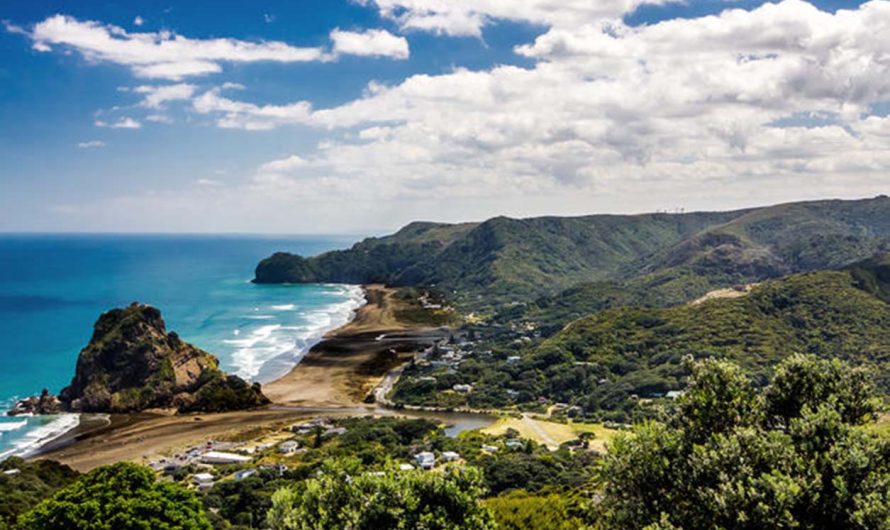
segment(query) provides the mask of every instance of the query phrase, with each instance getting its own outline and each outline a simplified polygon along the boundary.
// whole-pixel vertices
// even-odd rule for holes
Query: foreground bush
[[[120,463],[99,468],[83,476],[40,504],[31,512],[21,518],[20,527],[24,530],[207,530],[211,528],[200,501],[193,493],[176,484],[157,481],[154,473],[149,469],[129,463]]]
[[[273,497],[273,505],[267,516],[268,523],[275,530],[475,530],[491,530],[495,528],[492,515],[480,502],[484,491],[481,473],[474,468],[452,469],[443,472],[391,471],[380,474],[356,474],[354,466],[342,463],[330,466],[317,478],[308,480],[293,487],[279,490]]]
[[[890,529],[890,443],[860,427],[875,416],[868,379],[862,371],[848,368],[840,362],[793,356],[781,364],[768,389],[757,394],[739,369],[730,363],[712,360],[694,363],[688,391],[679,401],[677,413],[666,423],[651,422],[637,427],[631,436],[617,438],[604,462],[602,497],[597,505],[599,527],[605,529],[785,529]]]

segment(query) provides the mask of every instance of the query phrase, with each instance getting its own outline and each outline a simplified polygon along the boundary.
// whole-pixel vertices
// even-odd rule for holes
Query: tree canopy
[[[473,468],[450,468],[442,472],[402,471],[394,470],[378,473],[357,473],[357,462],[342,461],[329,464],[316,478],[305,481],[290,488],[283,488],[274,494],[267,522],[275,530],[319,530],[338,529],[365,530],[492,530],[496,527],[491,512],[480,502],[484,492],[481,473]]]
[[[155,475],[150,469],[130,463],[120,463],[94,469],[40,504],[31,512],[23,516],[20,521],[20,529],[29,530],[207,530],[211,528],[200,501],[192,492],[177,484],[157,481]]]
[[[668,422],[648,422],[637,427],[631,435],[617,438],[606,457],[602,474],[602,497],[596,505],[598,527],[604,529],[667,529],[671,528],[736,530],[770,528],[827,529],[890,529],[890,442],[859,427],[874,416],[869,379],[861,370],[849,368],[839,362],[794,355],[780,365],[770,385],[758,394],[737,366],[724,361],[708,360],[693,364],[689,387]]]

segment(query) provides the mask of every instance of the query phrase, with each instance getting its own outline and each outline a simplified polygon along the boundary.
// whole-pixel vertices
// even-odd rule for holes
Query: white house
[[[415,461],[417,465],[421,468],[426,470],[431,469],[435,466],[435,455],[431,452],[421,452],[415,455]]]
[[[192,478],[193,481],[199,489],[203,491],[212,488],[214,481],[214,476],[209,473],[198,473],[200,474],[195,474]]]
[[[404,463],[399,465],[399,469],[402,471],[409,471],[414,470],[414,466],[410,464]]]
[[[458,460],[460,457],[459,453],[451,451],[446,451],[441,454],[443,460],[447,462],[452,462]]]
[[[278,452],[282,454],[292,454],[296,452],[299,447],[299,443],[292,440],[287,441],[283,442],[278,445]]]
[[[506,361],[508,365],[514,365],[518,364],[521,360],[521,356],[511,356],[507,357]]]
[[[517,439],[510,439],[505,442],[505,446],[510,449],[517,449],[524,448],[526,444],[522,441]]]
[[[462,393],[467,394],[465,393],[470,393],[472,390],[472,386],[468,384],[457,384],[453,385],[453,387],[454,392]]]
[[[239,471],[235,475],[235,481],[241,481],[254,475],[257,473],[257,469],[248,469]]]
[[[215,465],[216,464],[222,465],[229,464],[239,464],[246,463],[251,461],[251,457],[230,453],[213,451],[209,451],[201,456],[201,462],[207,464]]]

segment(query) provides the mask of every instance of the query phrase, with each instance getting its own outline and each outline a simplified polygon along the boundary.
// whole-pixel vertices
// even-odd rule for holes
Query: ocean
[[[225,371],[263,383],[287,372],[325,332],[346,323],[363,300],[358,286],[334,285],[255,285],[250,282],[256,262],[278,250],[310,255],[348,246],[357,238],[254,236],[82,235],[0,235],[0,411],[4,411],[19,398],[39,393],[44,387],[57,394],[73,377],[78,352],[89,342],[95,321],[102,312],[137,301],[160,308],[169,331],[176,331],[183,339],[216,355]],[[0,417],[0,457],[26,453],[78,424],[76,414],[39,417]]]

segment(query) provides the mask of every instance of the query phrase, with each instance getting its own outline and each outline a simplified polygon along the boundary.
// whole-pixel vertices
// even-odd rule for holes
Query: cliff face
[[[68,410],[90,412],[131,412],[154,408],[175,408],[181,411],[213,411],[249,408],[268,403],[258,385],[251,385],[234,376],[228,376],[218,369],[218,360],[212,355],[183,341],[174,332],[168,333],[160,311],[150,306],[135,303],[126,308],[112,310],[102,314],[96,323],[91,341],[79,354],[75,375],[70,385],[62,390],[59,397]]]

